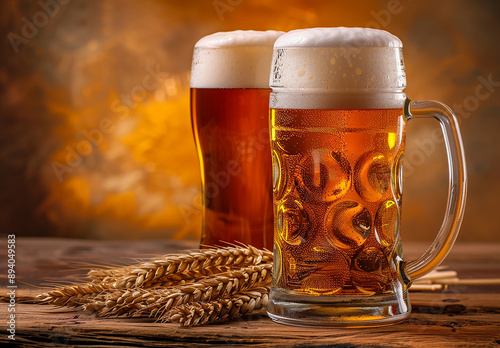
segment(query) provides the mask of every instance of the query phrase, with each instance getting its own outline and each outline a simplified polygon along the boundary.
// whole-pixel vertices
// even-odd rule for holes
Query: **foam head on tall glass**
[[[406,83],[401,40],[385,31],[360,28],[316,28],[291,31],[275,41],[270,80],[270,130],[273,167],[275,230],[273,281],[268,304],[268,313],[273,320],[285,324],[313,326],[372,326],[399,322],[411,314],[407,288],[413,280],[431,271],[441,262],[454,242],[463,216],[466,186],[465,160],[457,121],[450,109],[438,102],[413,102],[406,98],[404,91]],[[446,138],[450,170],[450,194],[442,227],[428,251],[418,259],[408,262],[403,261],[400,232],[403,163],[406,125],[410,118],[433,117],[440,121]]]
[[[202,185],[202,246],[222,245],[239,242],[272,250],[273,244],[272,175],[269,141],[268,110],[270,89],[268,83],[274,41],[283,33],[275,31],[234,31],[216,33],[200,39],[194,47],[191,75],[191,113],[193,130],[201,167]]]

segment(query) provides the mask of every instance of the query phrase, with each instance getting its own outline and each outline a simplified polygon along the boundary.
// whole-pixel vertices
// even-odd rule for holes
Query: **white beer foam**
[[[248,30],[246,31],[240,30],[225,32],[219,32],[203,37],[195,45],[195,47],[212,48],[231,47],[262,46],[266,47],[269,46],[273,46],[277,38],[281,36],[285,32],[268,30],[269,31],[258,31]]]
[[[295,108],[299,104],[308,109],[345,108],[365,108],[386,106],[390,108],[403,106],[404,98],[403,89],[407,86],[402,53],[402,43],[397,37],[383,30],[364,28],[319,28],[295,30],[280,36],[274,44],[273,63],[270,79],[270,85],[273,91],[270,107],[280,107]],[[314,98],[315,93],[319,98]]]
[[[194,49],[191,73],[191,88],[269,88],[269,78],[274,41],[284,32],[276,31],[239,31],[221,32],[204,37],[197,42]]]
[[[386,31],[382,30],[367,28],[355,28],[337,27],[335,28],[317,28],[293,30],[283,35],[276,40],[274,47],[277,48],[300,47],[397,47],[402,48],[402,41],[394,35]]]

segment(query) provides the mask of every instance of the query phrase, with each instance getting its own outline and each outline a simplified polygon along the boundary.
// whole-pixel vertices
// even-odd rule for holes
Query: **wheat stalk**
[[[225,266],[226,267],[240,267],[250,265],[257,265],[261,263],[270,262],[273,260],[273,253],[267,250],[260,250],[252,246],[242,246],[240,247],[232,247],[205,249],[191,252],[187,254],[168,254],[156,259],[149,260],[135,266],[128,266],[124,268],[106,269],[101,269],[91,270],[87,275],[96,282],[113,283],[113,287],[121,289],[125,288],[142,287],[151,282],[155,282],[160,277],[192,271],[206,272],[211,267]]]
[[[229,298],[224,298],[218,299],[208,302],[197,302],[180,305],[172,309],[158,319],[163,321],[178,322],[185,326],[203,325],[209,323],[231,320],[261,309],[267,305],[270,286],[258,287],[249,290],[235,293]]]
[[[143,262],[137,265],[110,268],[94,269],[87,273],[92,282],[61,287],[36,296],[38,302],[64,306],[77,306],[90,311],[101,317],[126,315],[131,316],[155,316],[164,321],[182,321],[183,325],[194,325],[237,317],[263,307],[267,301],[271,277],[273,254],[267,250],[260,250],[250,246],[234,246],[222,248],[216,248],[194,251],[184,255],[170,254]]]
[[[123,266],[125,267],[101,268],[91,269],[87,274],[93,283],[111,283],[116,282],[116,280],[126,276],[136,267],[134,266]]]
[[[89,302],[100,293],[105,292],[108,288],[105,284],[100,284],[86,283],[88,284],[76,285],[72,285],[54,289],[48,292],[37,295],[36,298],[39,303],[50,304],[62,306],[77,306]]]
[[[219,298],[226,297],[234,293],[270,283],[271,277],[272,263],[253,265],[203,278],[194,283],[164,288],[117,290],[105,292],[97,296],[90,302],[84,304],[83,308],[92,312],[101,317],[126,315],[141,316],[156,316],[182,304],[200,301],[207,302]]]
[[[128,289],[134,286],[135,282],[127,282],[125,277],[124,281],[116,281],[113,283],[103,283],[99,284],[94,282],[77,285],[73,285],[57,288],[49,292],[38,295],[37,298],[41,303],[45,303],[63,306],[67,305],[72,306],[88,303],[91,299],[96,297],[100,293],[106,290],[121,289]],[[214,266],[202,270],[190,271],[184,273],[172,274],[160,277],[149,283],[143,284],[143,288],[164,288],[178,285],[189,284],[206,277],[225,272],[232,268],[225,266]]]
[[[128,284],[134,283],[135,287],[140,287],[149,282],[166,275],[176,274],[188,271],[193,271],[206,269],[213,266],[236,266],[240,267],[248,265],[255,265],[272,260],[272,253],[265,250],[263,251],[250,246],[244,247],[231,247],[216,249],[208,249],[190,253],[186,255],[170,256],[144,263],[132,271],[127,279]]]
[[[273,256],[270,251],[257,249],[251,246],[243,246],[201,250],[184,255],[174,254],[168,254],[158,259],[153,259],[134,266],[126,266],[121,268],[101,269],[94,269],[88,272],[88,276],[92,279],[91,283],[61,287],[37,296],[38,302],[64,306],[67,305],[76,306],[80,304],[86,304],[104,290],[137,288],[166,287],[192,283],[205,277],[229,271],[233,267],[238,267],[272,261]]]
[[[159,277],[154,277],[146,281],[138,282],[138,279],[135,274],[131,275],[127,275],[111,284],[113,288],[118,289],[144,288],[155,287],[167,287],[189,283],[191,283],[203,278],[231,270],[231,266],[211,266],[201,269],[189,270],[179,273],[166,274]]]

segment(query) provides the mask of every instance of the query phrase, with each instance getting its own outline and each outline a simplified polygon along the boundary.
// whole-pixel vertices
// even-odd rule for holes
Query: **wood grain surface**
[[[16,242],[16,341],[8,339],[6,323],[8,305],[6,268],[2,266],[2,291],[0,295],[1,330],[0,343],[23,347],[65,346],[122,347],[210,347],[216,345],[266,347],[483,347],[500,346],[500,286],[456,286],[440,292],[411,292],[410,296],[413,308],[410,318],[401,324],[380,327],[357,329],[293,327],[274,323],[263,313],[241,318],[233,322],[186,328],[170,323],[157,323],[153,320],[124,318],[98,319],[87,313],[49,305],[38,305],[30,303],[33,296],[56,284],[67,283],[74,280],[77,275],[82,276],[91,265],[110,263],[118,265],[134,263],[136,259],[194,248],[194,244],[166,241],[120,242],[59,239],[19,238]],[[444,264],[457,271],[460,278],[500,278],[500,244],[478,244],[473,245],[456,245]],[[405,254],[410,260],[422,252],[425,246],[420,244],[405,245]],[[0,261],[6,265],[6,244],[1,243]]]

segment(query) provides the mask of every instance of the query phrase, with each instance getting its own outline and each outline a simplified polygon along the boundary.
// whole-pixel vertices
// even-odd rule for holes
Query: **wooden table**
[[[208,347],[219,344],[231,346],[278,347],[410,347],[416,346],[435,347],[483,347],[500,346],[500,287],[455,286],[441,292],[410,292],[413,311],[409,320],[397,325],[376,328],[354,329],[324,328],[303,328],[287,326],[274,323],[264,314],[257,314],[228,323],[189,328],[185,328],[173,323],[156,323],[152,320],[123,318],[98,319],[87,313],[49,305],[39,305],[28,303],[31,297],[52,285],[72,281],[75,274],[83,275],[91,263],[130,264],[132,258],[143,258],[197,247],[194,243],[167,241],[124,242],[60,239],[20,238],[16,238],[16,268],[15,341],[9,340],[6,325],[8,318],[8,305],[6,268],[7,260],[7,245],[4,238],[0,246],[2,288],[0,310],[2,314],[0,343],[14,343],[21,347],[66,346],[131,347]],[[472,245],[458,244],[444,263],[458,272],[460,278],[500,278],[500,244],[480,244]],[[424,244],[405,244],[405,257],[414,258],[425,248]]]

